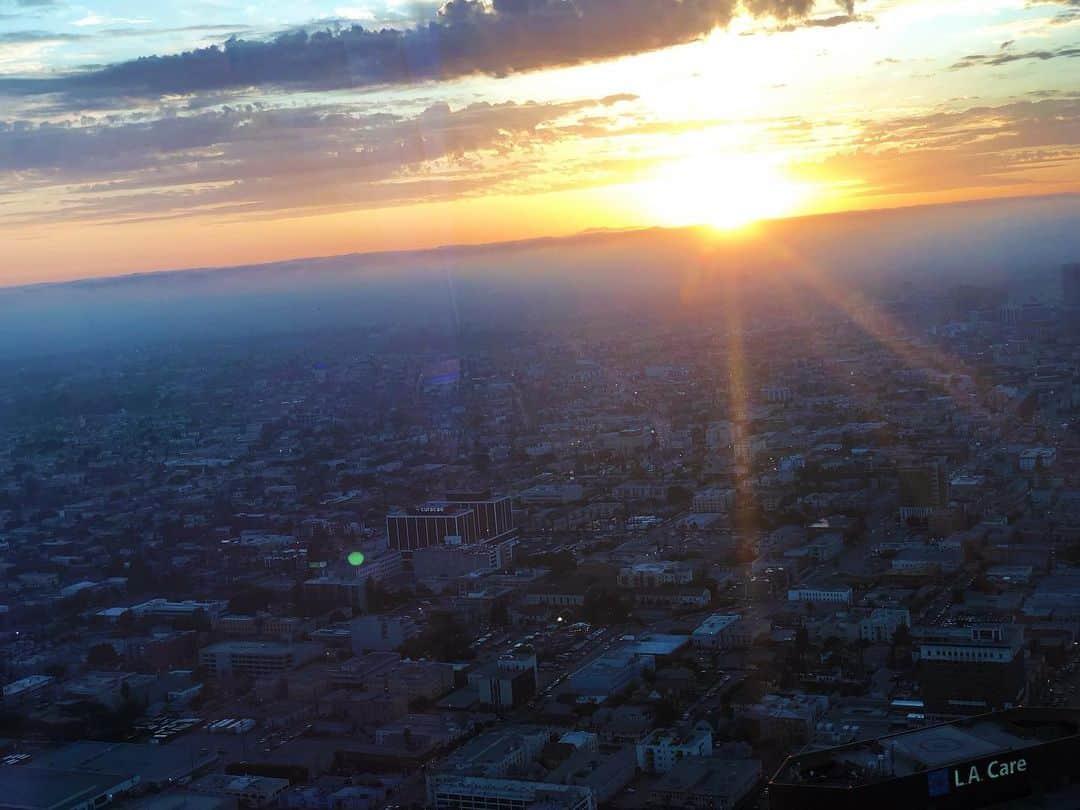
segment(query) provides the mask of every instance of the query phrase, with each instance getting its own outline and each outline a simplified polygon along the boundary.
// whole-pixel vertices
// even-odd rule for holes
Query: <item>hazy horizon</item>
[[[572,245],[580,241],[641,234],[697,234],[706,242],[714,244],[742,245],[759,240],[770,227],[838,221],[844,218],[875,218],[937,210],[959,210],[984,207],[1038,205],[1061,201],[1067,205],[1070,200],[1080,200],[1080,192],[1063,192],[1057,194],[959,200],[954,202],[905,205],[888,208],[855,209],[825,213],[767,218],[733,232],[715,231],[707,225],[600,227],[562,234],[545,235],[496,241],[446,243],[426,247],[352,251],[344,253],[299,255],[268,261],[219,265],[191,265],[175,267],[151,267],[126,273],[100,276],[78,275],[62,279],[7,285],[0,283],[0,290],[28,289],[76,284],[107,284],[126,280],[180,273],[223,272],[233,270],[247,270],[306,262],[317,262],[350,258],[370,259],[428,255],[433,254],[483,252],[553,244]]]
[[[733,235],[698,228],[613,231],[518,242],[303,259],[255,265],[156,272],[1,289],[3,355],[12,356],[205,337],[286,333],[319,329],[417,324],[449,333],[465,328],[560,324],[631,310],[659,320],[685,318],[707,310],[728,288],[724,280],[737,279],[737,294],[753,297],[764,284],[779,290],[810,288],[810,295],[821,298],[820,284],[836,285],[851,294],[877,297],[906,283],[939,291],[964,283],[1003,287],[1015,296],[1057,300],[1059,266],[1080,256],[1080,196],[986,202],[942,207],[921,207],[767,221]]]

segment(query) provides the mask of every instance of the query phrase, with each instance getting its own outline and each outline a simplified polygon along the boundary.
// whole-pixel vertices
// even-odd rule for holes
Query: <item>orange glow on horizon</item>
[[[571,236],[590,230],[617,230],[702,224],[708,228],[706,239],[753,239],[758,223],[785,215],[743,218],[736,196],[712,213],[700,194],[665,218],[649,208],[664,198],[651,199],[649,180],[636,184],[622,184],[547,193],[488,196],[369,210],[294,213],[272,217],[219,219],[194,217],[110,223],[71,221],[18,226],[4,236],[6,267],[0,278],[0,287],[189,268],[245,265],[368,252],[422,250],[451,245],[487,244],[524,239]],[[793,183],[805,195],[796,216],[905,207],[1080,191],[1076,186],[979,189],[977,193],[950,192],[845,198],[829,194],[823,186]],[[761,197],[763,205],[773,198]]]
[[[639,193],[643,206],[657,223],[670,226],[705,225],[721,231],[737,230],[760,220],[780,218],[806,212],[813,197],[810,187],[793,181],[771,161],[757,155],[733,156],[704,153],[686,158],[663,168],[653,177],[639,185]]]

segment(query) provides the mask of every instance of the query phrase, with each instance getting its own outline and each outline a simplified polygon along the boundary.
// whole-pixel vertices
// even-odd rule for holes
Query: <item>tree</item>
[[[871,645],[870,641],[864,638],[860,638],[855,644],[858,658],[858,664],[861,671],[865,669],[865,650]]]
[[[453,614],[446,612],[438,612],[433,614],[427,626],[421,634],[405,642],[400,649],[403,655],[415,658],[430,658],[445,662],[458,661],[474,657],[475,653],[470,647],[472,636]]]
[[[684,507],[691,503],[693,499],[693,493],[685,487],[676,485],[668,488],[667,499],[668,506],[679,507]]]
[[[908,666],[911,660],[910,651],[912,639],[910,631],[906,624],[899,624],[893,635],[889,653],[889,668],[894,669],[899,665]]]
[[[674,725],[679,716],[678,707],[674,701],[670,698],[664,698],[656,703],[654,707],[654,715],[657,727],[669,727]]]
[[[910,647],[912,639],[910,630],[906,624],[902,623],[897,626],[892,638],[892,642],[894,646],[903,647]]]
[[[591,624],[603,626],[622,623],[626,621],[630,613],[630,606],[622,594],[615,590],[608,588],[593,588],[586,593],[582,610],[585,620]]]
[[[833,634],[825,639],[823,646],[824,651],[829,655],[831,661],[836,661],[841,659],[842,653],[844,646],[843,640]]]
[[[806,654],[809,648],[809,637],[808,632],[805,627],[801,626],[796,630],[794,641],[794,665],[797,671],[801,673],[805,670],[805,662]]]
[[[577,562],[573,552],[566,550],[553,553],[549,552],[531,555],[521,558],[521,564],[526,567],[530,566],[550,568],[552,574],[559,575],[569,573],[577,569]]]
[[[113,646],[107,643],[103,643],[90,646],[87,655],[87,665],[94,669],[101,669],[113,667],[119,662],[119,656]]]
[[[134,612],[130,610],[126,610],[117,617],[117,629],[125,636],[133,632],[136,624],[136,618]]]
[[[273,594],[266,589],[258,586],[252,586],[239,591],[229,599],[229,612],[235,614],[252,614],[266,608]]]

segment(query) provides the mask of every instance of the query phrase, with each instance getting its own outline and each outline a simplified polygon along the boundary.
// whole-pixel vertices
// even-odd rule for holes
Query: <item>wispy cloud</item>
[[[14,124],[0,126],[0,190],[62,191],[65,203],[48,215],[66,219],[114,220],[129,217],[165,217],[204,212],[267,212],[315,207],[365,207],[413,202],[433,196],[453,196],[493,185],[509,169],[508,157],[560,136],[544,128],[586,113],[596,115],[634,97],[617,96],[561,103],[479,103],[456,109],[436,103],[412,118],[386,113],[359,114],[337,107],[270,109],[255,105],[117,125],[104,122],[78,126]],[[33,220],[40,221],[46,212],[34,211]]]
[[[912,194],[948,190],[1029,184],[1034,172],[1052,169],[1060,183],[1080,181],[1080,98],[1064,97],[1002,105],[913,115],[864,124],[858,137],[845,149],[808,169],[822,176],[858,184],[864,195]]]
[[[80,40],[85,39],[85,35],[79,34],[64,33],[41,30],[21,30],[23,31],[0,32],[0,44],[59,42]]]
[[[981,66],[988,67],[1000,66],[1021,61],[1044,61],[1062,58],[1075,58],[1080,57],[1080,46],[1070,46],[1049,50],[1045,49],[1022,51],[1013,51],[1003,45],[1002,50],[996,53],[982,54],[971,54],[963,57],[951,66],[954,70]]]

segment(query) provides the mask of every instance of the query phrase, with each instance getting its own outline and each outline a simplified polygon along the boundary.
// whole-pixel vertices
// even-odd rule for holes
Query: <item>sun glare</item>
[[[786,177],[781,169],[763,157],[753,156],[723,156],[701,155],[667,165],[641,185],[641,201],[656,221],[668,226],[707,225],[719,230],[734,230],[764,219],[781,217],[797,213],[808,196],[808,188]]]

